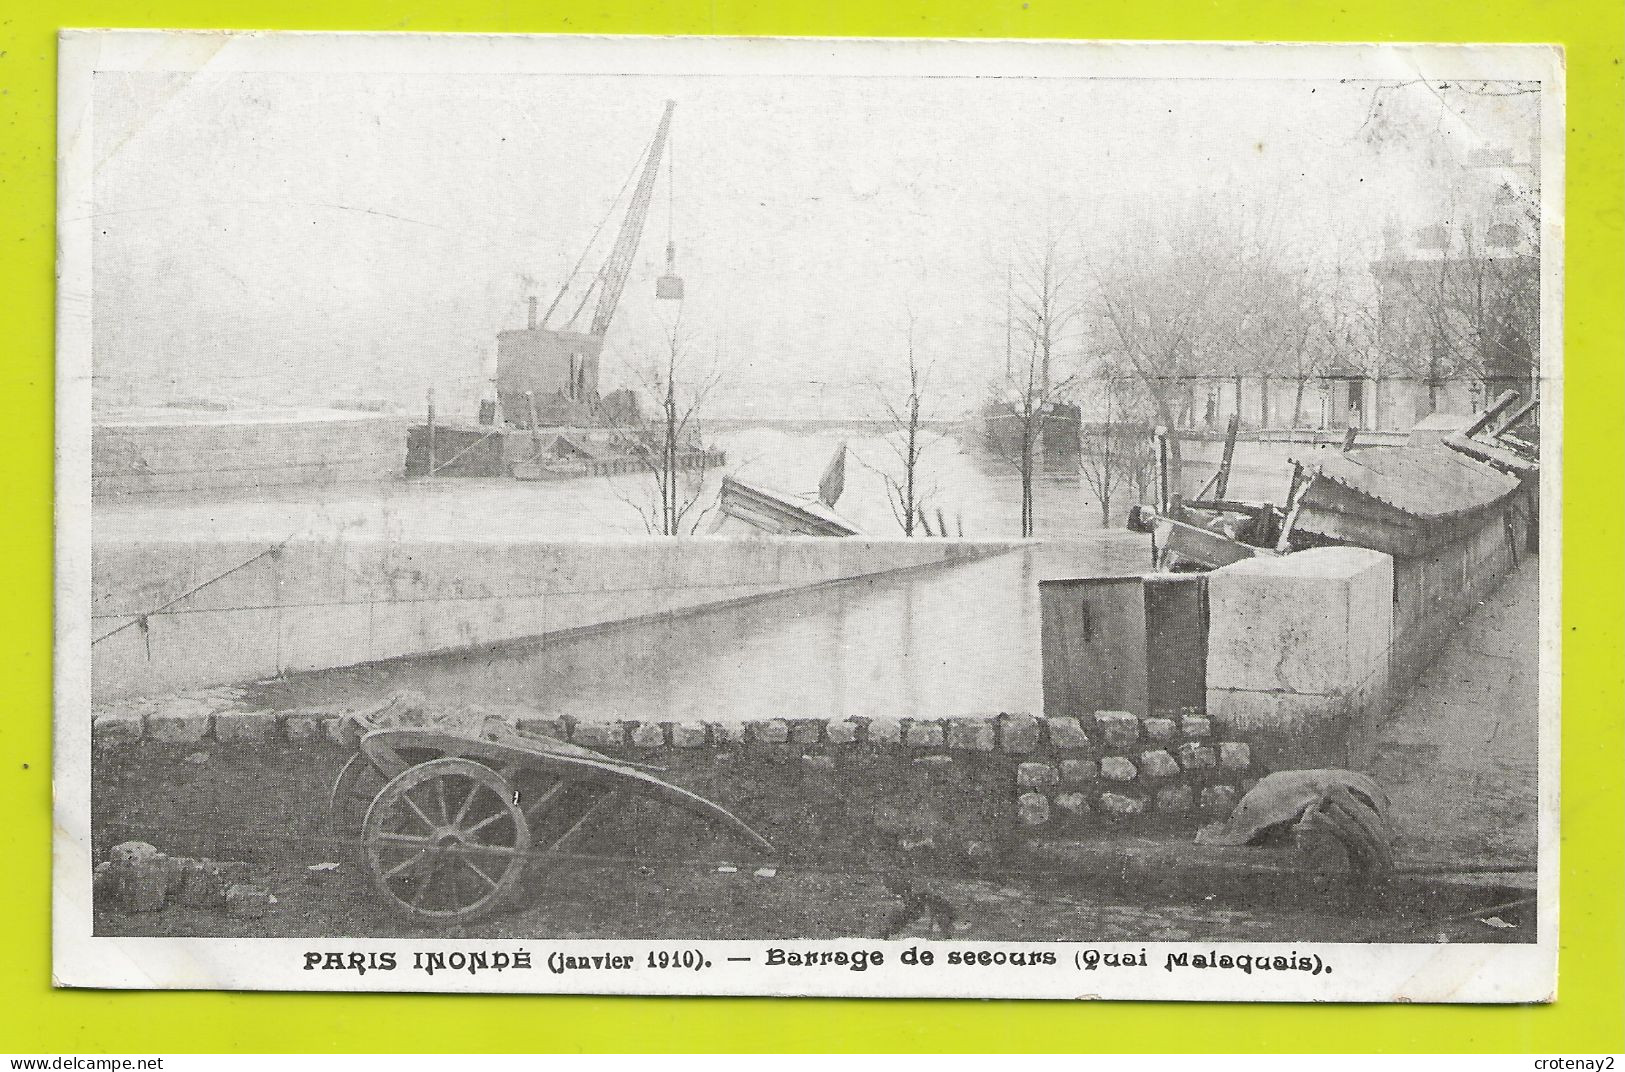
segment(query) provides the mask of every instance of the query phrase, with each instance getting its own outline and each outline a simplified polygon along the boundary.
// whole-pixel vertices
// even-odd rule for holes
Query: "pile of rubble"
[[[219,911],[238,918],[259,918],[278,902],[276,897],[263,887],[250,883],[250,865],[242,861],[227,861],[166,855],[149,843],[128,840],[111,848],[106,859],[94,869],[94,888],[98,903],[129,914],[154,913],[174,904]]]

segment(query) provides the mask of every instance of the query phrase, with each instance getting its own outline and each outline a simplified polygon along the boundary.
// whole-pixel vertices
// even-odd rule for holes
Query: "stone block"
[[[1175,785],[1160,789],[1156,794],[1154,804],[1156,811],[1169,814],[1183,814],[1192,811],[1195,801],[1195,796],[1191,786]]]
[[[802,765],[805,770],[826,772],[835,770],[835,763],[834,758],[826,755],[818,755],[804,754],[801,758]]]
[[[1200,794],[1200,806],[1203,811],[1220,815],[1229,815],[1234,808],[1237,800],[1237,793],[1235,787],[1221,784],[1204,787]]]
[[[271,711],[229,710],[215,713],[213,726],[215,739],[224,743],[262,742],[277,738],[280,734],[281,727],[276,713]]]
[[[1102,778],[1108,781],[1123,783],[1133,781],[1137,776],[1137,771],[1133,763],[1125,757],[1119,756],[1107,756],[1100,761],[1100,773]]]
[[[824,729],[824,720],[798,720],[791,724],[790,737],[791,743],[804,747],[821,743]]]
[[[1218,746],[1218,761],[1221,768],[1228,771],[1245,771],[1250,767],[1251,761],[1250,747],[1246,743],[1238,742],[1221,742]]]
[[[1204,716],[1184,716],[1180,723],[1181,733],[1188,738],[1198,739],[1205,738],[1211,735],[1211,720]]]
[[[114,876],[112,884],[117,905],[122,911],[130,913],[150,913],[162,910],[167,900],[170,886],[169,869],[164,854],[154,852],[153,854],[114,862],[111,869]]]
[[[267,890],[258,886],[243,884],[232,884],[225,892],[223,900],[225,909],[229,915],[239,918],[258,918],[265,915],[278,900]]]
[[[212,717],[209,713],[197,712],[178,713],[160,712],[147,717],[145,730],[147,739],[165,743],[193,743],[204,739],[211,729]]]
[[[1079,750],[1089,748],[1090,742],[1078,719],[1074,717],[1052,717],[1045,720],[1047,735],[1050,746],[1056,750]]]
[[[951,765],[953,761],[951,755],[935,754],[913,758],[912,763],[918,766],[930,768],[943,768]]]
[[[1049,821],[1051,812],[1049,799],[1042,794],[1035,792],[1027,792],[1019,795],[1017,799],[1017,813],[1020,823],[1025,826],[1041,826]]]
[[[1075,792],[1069,792],[1056,795],[1053,801],[1054,808],[1070,817],[1078,817],[1088,814],[1090,810],[1087,797],[1083,793]]]
[[[712,742],[720,747],[740,744],[744,741],[745,729],[742,724],[734,723],[706,722],[703,727],[709,732]]]
[[[1101,811],[1111,816],[1122,817],[1138,815],[1146,811],[1146,801],[1142,798],[1111,792],[1105,792],[1100,796],[1099,807]]]
[[[1023,762],[1017,767],[1017,785],[1025,789],[1050,789],[1060,784],[1060,777],[1056,767],[1045,763]]]
[[[95,714],[92,720],[92,739],[98,742],[139,739],[144,733],[144,719],[139,713],[123,711]]]
[[[1164,718],[1147,718],[1142,721],[1142,729],[1145,736],[1150,740],[1156,742],[1165,742],[1170,740],[1175,736],[1176,724],[1172,719]]]
[[[105,860],[95,865],[93,869],[93,894],[98,897],[114,898],[117,896],[118,874],[112,862]]]
[[[1251,739],[1254,762],[1271,769],[1308,769],[1350,766],[1351,701],[1349,697],[1307,696],[1290,693],[1209,689],[1208,699],[1215,730],[1229,738],[1244,735]]]
[[[180,881],[179,899],[181,903],[195,907],[217,909],[223,906],[227,890],[234,884],[246,883],[249,877],[249,866],[242,861],[189,860]]]
[[[1215,751],[1212,746],[1192,741],[1181,744],[1177,750],[1178,761],[1181,767],[1188,771],[1215,769],[1217,763]]]
[[[1324,547],[1280,557],[1247,559],[1207,574],[1209,614],[1208,683],[1213,688],[1292,692],[1303,695],[1346,695],[1368,676],[1374,663],[1385,660],[1392,636],[1393,561],[1383,553],[1356,547]]]
[[[167,897],[171,902],[178,900],[187,872],[198,862],[191,858],[184,857],[164,856],[164,868],[166,875]]]
[[[987,718],[963,717],[949,720],[948,728],[948,746],[953,749],[969,751],[991,752],[995,749],[997,742],[995,720]]]
[[[893,718],[875,718],[870,721],[866,728],[866,740],[872,744],[882,746],[895,746],[900,743],[902,735],[902,724],[900,720]]]
[[[299,743],[320,742],[330,740],[329,723],[336,721],[334,717],[327,715],[317,715],[296,711],[285,715],[283,719],[283,734],[290,742]]]
[[[999,724],[999,746],[1006,754],[1024,754],[1032,751],[1038,747],[1039,724],[1036,718],[1027,713],[1011,713],[1000,716]]]
[[[664,747],[666,743],[664,727],[660,723],[646,722],[641,722],[634,725],[631,731],[630,740],[632,747],[643,749],[656,749]]]
[[[1140,720],[1133,713],[1117,711],[1099,711],[1094,717],[1097,730],[1101,736],[1106,747],[1117,748],[1129,748],[1139,740],[1140,730]]]
[[[764,720],[748,722],[746,726],[749,739],[754,743],[771,745],[786,744],[789,740],[789,724],[781,719]]]
[[[1067,785],[1076,785],[1092,783],[1100,777],[1100,767],[1096,761],[1083,759],[1063,759],[1059,766],[1061,781]]]
[[[850,720],[829,720],[825,726],[825,740],[832,745],[850,745],[856,741],[859,728],[858,723]]]
[[[513,725],[520,734],[551,737],[561,740],[568,740],[568,725],[563,718],[528,715],[518,717]]]
[[[705,747],[709,741],[706,726],[702,724],[677,722],[670,724],[670,740],[674,748],[696,748]]]
[[[588,748],[620,748],[623,743],[623,729],[619,724],[604,722],[579,722],[573,727],[571,740],[575,743]]]
[[[917,748],[939,748],[944,746],[945,737],[942,725],[934,722],[911,722],[906,727],[904,742],[907,746]]]
[[[1141,753],[1139,765],[1140,772],[1149,778],[1162,779],[1173,777],[1180,773],[1180,766],[1166,750],[1157,749]]]

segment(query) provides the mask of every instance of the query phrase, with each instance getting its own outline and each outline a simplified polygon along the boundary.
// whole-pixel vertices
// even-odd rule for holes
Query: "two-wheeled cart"
[[[722,806],[656,776],[657,768],[605,755],[555,738],[526,735],[498,725],[472,733],[442,727],[376,728],[360,738],[358,751],[341,770],[331,791],[330,814],[336,834],[359,838],[362,863],[373,885],[391,907],[414,919],[444,923],[470,922],[499,909],[514,891],[531,861],[562,848],[593,817],[637,797],[657,801],[694,815],[753,850],[770,856],[772,843]]]

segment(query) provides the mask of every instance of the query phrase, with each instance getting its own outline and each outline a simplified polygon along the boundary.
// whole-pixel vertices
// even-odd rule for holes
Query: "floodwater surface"
[[[966,564],[908,570],[834,583],[737,604],[462,652],[405,658],[353,668],[298,674],[263,686],[262,702],[276,708],[373,702],[404,688],[419,689],[435,701],[519,704],[544,713],[594,721],[634,720],[738,722],[760,718],[940,717],[1004,711],[1041,711],[1039,580],[1058,577],[1125,575],[1145,568],[1149,555],[1144,537],[1120,533],[1020,547]]]

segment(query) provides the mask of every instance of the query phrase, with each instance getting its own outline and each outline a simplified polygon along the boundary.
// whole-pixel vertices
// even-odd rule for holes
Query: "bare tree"
[[[1381,152],[1424,153],[1429,165],[1450,175],[1450,204],[1436,223],[1417,232],[1415,243],[1394,243],[1376,267],[1387,358],[1427,381],[1430,407],[1437,408],[1439,387],[1450,377],[1510,381],[1538,389],[1541,159],[1537,143],[1541,106],[1539,82],[1412,79],[1374,84],[1366,116],[1356,135]],[[1486,117],[1503,135],[1500,145],[1484,144],[1481,137],[1416,139],[1415,131],[1425,125],[1475,131]],[[1520,160],[1518,128],[1528,141],[1528,156]]]
[[[884,467],[861,462],[884,481],[892,513],[906,536],[915,536],[917,529],[929,532],[929,526],[922,523],[926,507],[936,490],[934,485],[926,486],[921,469],[923,455],[943,437],[928,432],[921,420],[929,369],[921,369],[914,343],[915,316],[908,312],[906,363],[908,389],[906,396],[895,402],[882,385],[871,382],[889,428],[883,437],[895,460]]]
[[[1051,224],[1040,242],[1018,244],[1007,271],[1005,322],[1006,336],[1004,376],[993,381],[986,410],[988,442],[994,453],[1016,467],[1021,479],[1020,527],[1023,538],[1036,533],[1035,470],[1043,461],[1047,431],[1056,421],[1068,422],[1068,435],[1074,434],[1070,413],[1062,411],[1077,373],[1060,376],[1056,366],[1063,353],[1074,346],[1079,336],[1086,294],[1082,259],[1066,246],[1064,229]]]
[[[1191,386],[1202,378],[1236,375],[1261,363],[1274,335],[1270,325],[1281,304],[1279,285],[1284,257],[1271,215],[1226,218],[1197,214],[1172,224],[1143,220],[1129,228],[1123,240],[1113,244],[1110,258],[1090,258],[1090,270],[1094,281],[1093,330],[1101,345],[1119,354],[1143,385],[1159,424],[1174,430],[1191,423]],[[1170,480],[1179,487],[1183,467],[1179,436],[1171,437]]]
[[[1087,487],[1093,492],[1100,507],[1102,528],[1111,525],[1113,492],[1122,487],[1142,502],[1150,488],[1151,438],[1154,426],[1151,403],[1141,381],[1124,363],[1108,357],[1101,360],[1087,381],[1101,420],[1084,420],[1080,427],[1079,471]]]
[[[989,423],[988,436],[993,451],[1017,469],[1021,481],[1020,535],[1025,538],[1036,534],[1035,473],[1040,463],[1045,430],[1076,378],[1075,374],[1058,381],[1044,376],[1044,354],[1035,339],[1030,344],[1025,358],[1010,362],[1008,376],[992,383],[989,402],[985,410]]]
[[[648,533],[665,536],[693,535],[708,511],[696,509],[704,496],[705,467],[703,463],[702,412],[707,398],[722,380],[716,366],[700,367],[693,358],[693,347],[683,331],[680,315],[666,331],[661,356],[630,369],[644,392],[655,401],[656,417],[634,423],[624,412],[607,415],[619,447],[636,460],[649,478],[640,497],[615,492],[620,499],[637,511]]]
[[[1491,246],[1470,222],[1453,228],[1441,224],[1431,229],[1439,247],[1431,255],[1388,259],[1381,267],[1385,304],[1394,310],[1400,337],[1394,354],[1411,371],[1424,377],[1430,388],[1430,407],[1438,407],[1437,388],[1448,377],[1526,381],[1538,380],[1539,284],[1538,255],[1532,233]]]

